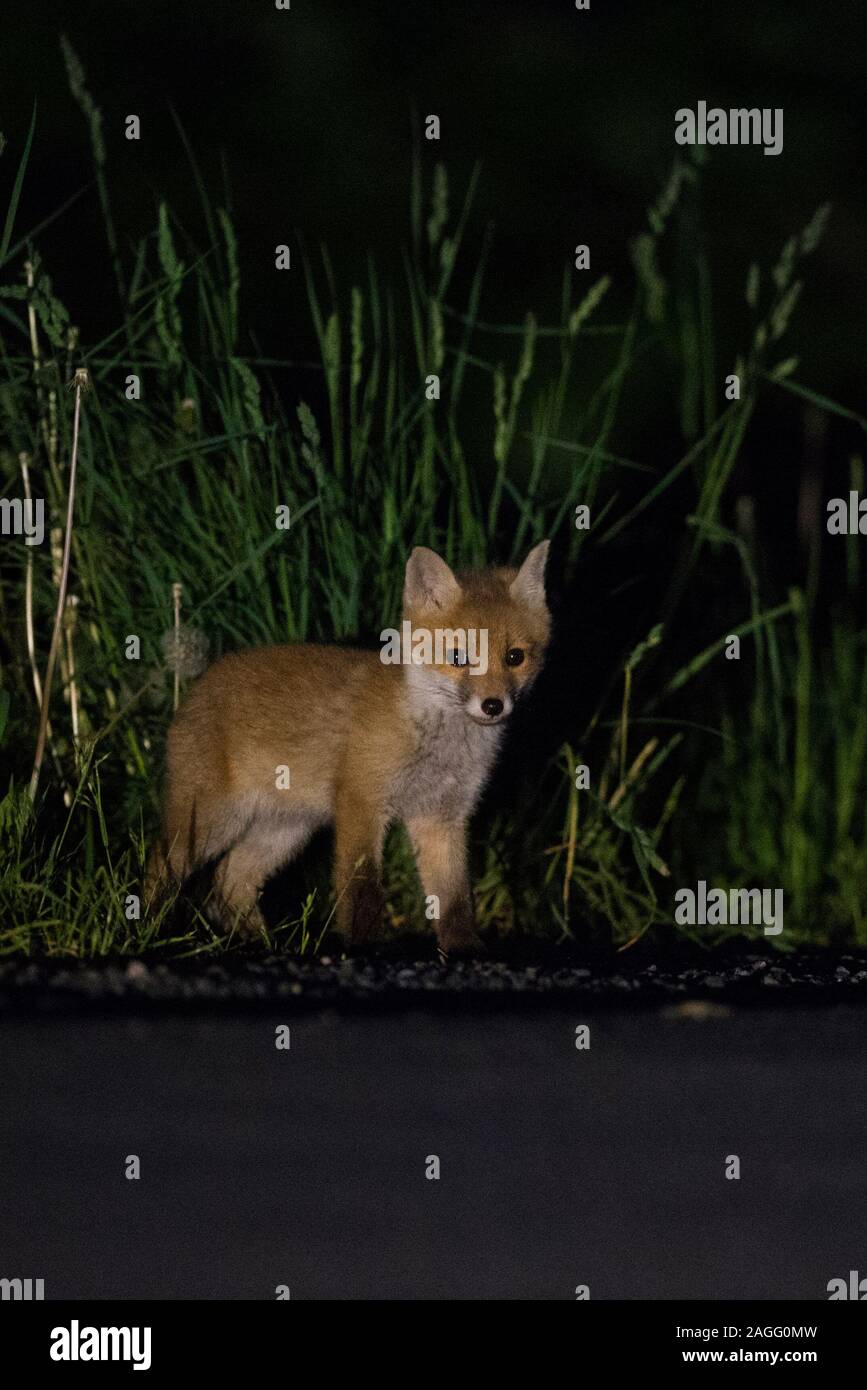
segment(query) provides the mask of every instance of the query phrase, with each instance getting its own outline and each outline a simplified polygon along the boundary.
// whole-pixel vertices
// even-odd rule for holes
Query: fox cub
[[[348,942],[360,946],[374,937],[384,906],[378,873],[386,829],[397,818],[407,826],[442,956],[477,949],[466,860],[466,825],[490,773],[514,702],[530,687],[543,662],[551,626],[543,581],[549,541],[535,545],[519,570],[499,568],[456,575],[431,549],[415,547],[406,565],[402,631],[414,648],[387,662],[385,653],[313,645],[275,646],[229,654],[213,665],[189,691],[169,730],[163,840],[150,857],[146,896],[182,882],[196,869],[214,860],[218,922],[254,932],[263,924],[256,900],[266,879],[297,856],[316,829],[333,822],[336,832],[334,883],[338,929]]]

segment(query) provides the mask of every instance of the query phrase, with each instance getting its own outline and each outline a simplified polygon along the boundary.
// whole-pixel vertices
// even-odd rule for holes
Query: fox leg
[[[470,885],[467,871],[466,830],[464,823],[456,824],[432,817],[416,817],[406,821],[425,895],[438,899],[436,925],[438,945],[441,956],[482,953],[483,945],[475,929]]]
[[[309,839],[316,825],[313,821],[297,819],[288,821],[254,821],[240,840],[230,848],[218,865],[214,878],[217,900],[217,916],[220,925],[227,928],[235,927],[246,935],[255,935],[263,930],[265,923],[258,905],[259,895],[268,877],[295,858]]]
[[[338,932],[352,945],[364,945],[376,937],[384,911],[385,903],[380,880],[384,824],[370,807],[347,795],[338,796],[335,818],[335,858],[334,885],[337,896],[336,915]]]

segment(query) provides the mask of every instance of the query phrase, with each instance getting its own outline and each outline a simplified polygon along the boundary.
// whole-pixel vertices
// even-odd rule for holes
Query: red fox
[[[551,631],[544,579],[549,541],[534,546],[519,570],[499,568],[456,575],[432,549],[415,547],[406,564],[402,630],[415,644],[394,662],[393,654],[315,645],[273,646],[226,655],[193,685],[173,720],[168,737],[163,842],[150,857],[146,897],[168,883],[181,884],[196,869],[214,860],[218,923],[256,933],[263,925],[257,899],[266,879],[297,856],[316,829],[333,822],[336,833],[334,881],[337,925],[346,942],[359,946],[374,939],[384,906],[379,875],[385,830],[396,819],[407,826],[441,955],[471,954],[482,945],[475,931],[466,860],[466,825],[492,769],[509,715],[540,670]]]

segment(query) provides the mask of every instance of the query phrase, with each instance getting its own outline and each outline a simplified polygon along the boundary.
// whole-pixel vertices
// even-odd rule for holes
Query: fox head
[[[534,546],[519,569],[503,568],[456,574],[433,550],[416,546],[407,561],[403,601],[404,624],[409,623],[414,634],[430,634],[429,644],[418,643],[415,660],[406,669],[415,696],[424,707],[459,712],[480,725],[499,725],[509,717],[518,698],[529,688],[541,668],[550,634],[550,616],[546,600],[544,578],[549,542],[545,540]]]

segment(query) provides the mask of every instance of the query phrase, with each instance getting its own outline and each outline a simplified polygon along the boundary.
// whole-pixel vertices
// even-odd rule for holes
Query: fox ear
[[[513,598],[533,608],[547,608],[544,578],[550,541],[546,539],[535,546],[529,553],[510,586],[510,592]]]
[[[446,608],[458,598],[460,587],[448,565],[433,551],[426,547],[415,547],[411,553],[406,566],[404,592],[404,607],[424,610],[432,607]]]

